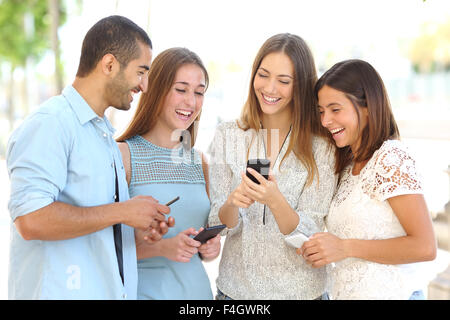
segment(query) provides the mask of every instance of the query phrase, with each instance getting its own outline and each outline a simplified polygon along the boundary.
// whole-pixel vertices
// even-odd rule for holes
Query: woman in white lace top
[[[210,164],[211,210],[209,220],[210,225],[224,224],[228,227],[217,280],[218,299],[320,299],[325,291],[326,274],[324,269],[314,269],[307,265],[284,240],[286,236],[300,232],[309,235],[324,230],[324,222],[337,182],[337,177],[334,173],[334,147],[325,140],[326,133],[319,124],[319,118],[313,107],[315,103],[313,88],[317,78],[313,58],[306,44],[300,37],[289,34],[279,34],[268,39],[259,51],[253,65],[249,96],[239,120],[220,124],[210,147]],[[245,174],[247,159],[264,158],[271,160],[271,173],[268,180],[255,171],[249,171],[260,183],[259,185],[251,181]]]
[[[422,183],[416,169],[414,159],[403,142],[399,141],[399,133],[390,106],[387,94],[382,81],[375,69],[369,63],[359,60],[348,60],[336,64],[321,77],[316,86],[321,123],[330,133],[330,137],[338,148],[336,154],[336,172],[340,174],[338,189],[333,199],[326,223],[329,233],[314,234],[298,251],[313,268],[320,268],[328,264],[331,283],[330,295],[332,299],[412,299],[419,293],[414,274],[419,266],[413,262],[433,260],[436,254],[436,242],[429,213],[423,196]]]

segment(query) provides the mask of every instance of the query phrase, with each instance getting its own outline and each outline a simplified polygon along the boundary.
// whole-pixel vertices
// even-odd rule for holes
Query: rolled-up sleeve
[[[36,113],[28,119],[14,132],[9,140],[7,148],[7,167],[11,185],[11,193],[8,205],[11,217],[13,221],[18,217],[30,213],[46,206],[57,200],[58,194],[65,187],[67,175],[68,147],[68,136],[55,115],[49,114]]]

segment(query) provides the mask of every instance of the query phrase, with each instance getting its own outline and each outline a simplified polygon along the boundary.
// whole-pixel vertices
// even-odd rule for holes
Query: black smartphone
[[[213,238],[223,230],[226,226],[227,225],[221,224],[223,225],[212,226],[214,227],[209,227],[204,229],[192,239],[199,241],[203,244],[207,242],[209,239]]]
[[[169,206],[180,199],[180,198],[178,195],[177,197],[165,204],[165,206]]]
[[[266,159],[249,159],[247,162],[247,168],[249,167],[253,169],[259,173],[266,179],[268,179],[270,167],[270,160]],[[258,184],[260,184],[258,180],[246,170],[246,175],[254,182]]]

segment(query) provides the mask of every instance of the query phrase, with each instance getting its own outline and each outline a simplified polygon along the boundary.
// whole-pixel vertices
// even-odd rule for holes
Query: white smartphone
[[[285,238],[286,243],[291,246],[295,248],[299,248],[302,247],[303,243],[309,239],[306,235],[299,233],[292,235]]]

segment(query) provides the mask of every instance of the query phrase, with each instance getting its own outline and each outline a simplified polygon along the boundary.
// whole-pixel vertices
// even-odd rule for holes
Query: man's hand
[[[122,212],[123,216],[122,223],[143,231],[146,231],[150,229],[154,229],[161,231],[165,230],[165,225],[160,226],[161,221],[167,224],[165,214],[170,213],[170,207],[160,204],[153,197],[140,195],[121,203],[124,211]]]

